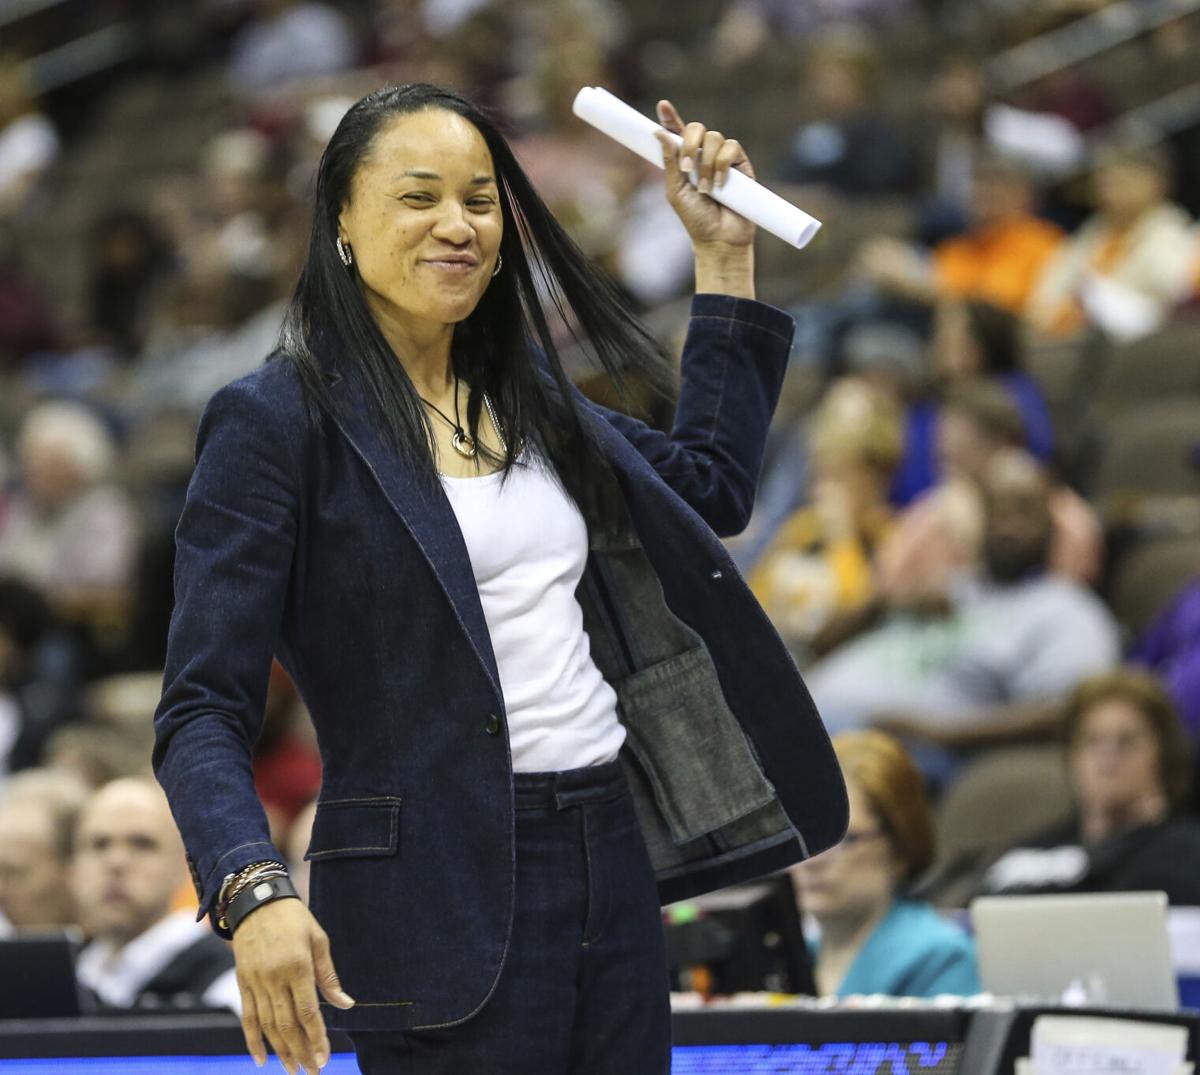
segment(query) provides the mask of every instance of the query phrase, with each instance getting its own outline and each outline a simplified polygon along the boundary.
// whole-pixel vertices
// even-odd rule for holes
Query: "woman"
[[[908,504],[936,484],[944,473],[938,458],[938,424],[945,396],[962,386],[983,380],[1001,387],[1020,413],[1024,444],[1036,458],[1048,462],[1053,454],[1053,428],[1047,405],[1037,384],[1022,368],[1021,323],[1012,313],[985,302],[947,299],[936,306],[928,356],[937,394],[912,404],[907,417],[905,456],[891,492],[899,504]]]
[[[1149,672],[1126,666],[1082,681],[1068,703],[1065,729],[1068,775],[1076,807],[1074,817],[1001,856],[985,875],[982,888],[985,893],[1109,892],[1163,889],[1172,904],[1200,905],[1200,827],[1195,820],[1174,816],[1186,799],[1189,780],[1190,752],[1177,711],[1160,681]]]
[[[1162,143],[1146,145],[1118,139],[1100,147],[1090,183],[1094,212],[1048,263],[1033,294],[1028,315],[1034,328],[1045,335],[1080,339],[1092,325],[1119,340],[1146,335],[1158,328],[1187,296],[1194,277],[1196,262],[1194,223],[1188,213],[1170,200],[1174,162]]]
[[[890,530],[894,516],[886,494],[900,454],[902,434],[898,409],[889,397],[862,380],[847,378],[834,383],[813,416],[809,440],[814,474],[812,502],[789,516],[748,577],[749,585],[782,635],[800,656],[819,655],[836,635],[838,625],[863,610],[874,599],[873,562],[876,550]]]
[[[678,151],[664,139],[666,193],[694,240],[697,287],[672,435],[581,401],[564,376],[538,296],[546,293],[619,382],[621,369],[655,371],[646,337],[546,211],[494,125],[468,101],[432,86],[378,90],[349,109],[321,158],[310,252],[291,308],[283,354],[212,398],[200,426],[198,463],[178,532],[177,594],[154,759],[186,842],[202,910],[235,943],[250,1052],[262,1059],[264,1030],[289,1067],[318,1065],[329,1052],[313,979],[321,987],[331,1024],[350,1032],[365,1072],[666,1071],[670,1020],[658,904],[776,870],[837,841],[845,825],[844,789],[826,736],[790,658],[715,537],[744,527],[790,341],[791,320],[753,301],[751,226],[702,194],[734,167],[751,170],[739,146],[660,105],[660,119],[684,136]],[[303,695],[317,731],[325,772],[308,851],[312,914],[294,898],[254,793],[249,768],[273,648]]]
[[[0,571],[38,587],[48,598],[59,616],[67,622],[104,625],[120,622],[129,604],[139,538],[137,514],[129,497],[113,480],[118,455],[117,446],[102,420],[86,406],[53,400],[33,407],[24,418],[17,440],[21,487],[0,517]]]
[[[941,917],[930,906],[904,897],[905,887],[931,864],[934,852],[932,817],[921,774],[898,741],[881,731],[843,733],[834,738],[834,747],[846,779],[850,802],[850,828],[840,845],[793,869],[793,878],[804,911],[814,917],[821,931],[815,950],[814,976],[820,995],[886,994],[896,996],[931,997],[941,994],[973,994],[979,991],[973,944],[961,930]]]

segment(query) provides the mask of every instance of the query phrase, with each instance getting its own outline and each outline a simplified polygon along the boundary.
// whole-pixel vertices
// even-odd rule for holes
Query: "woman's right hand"
[[[249,1052],[260,1067],[267,1061],[264,1033],[290,1075],[295,1075],[301,1067],[313,1075],[329,1061],[330,1048],[317,997],[317,987],[328,1002],[344,1010],[356,1003],[343,991],[331,958],[328,937],[304,903],[293,897],[269,901],[246,916],[235,931],[232,942],[242,1003],[242,1026]]]

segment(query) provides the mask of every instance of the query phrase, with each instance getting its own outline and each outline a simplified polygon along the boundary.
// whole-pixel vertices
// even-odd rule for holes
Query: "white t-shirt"
[[[54,129],[47,119],[35,113],[28,113],[0,128],[0,205],[16,191],[18,183],[48,167],[59,154],[60,144]]]
[[[556,771],[604,763],[616,758],[626,732],[617,717],[617,697],[594,663],[575,592],[587,562],[588,544],[587,528],[579,510],[544,464],[525,459],[501,482],[501,473],[465,478],[442,476],[442,483],[461,529],[473,569],[498,668],[508,721],[513,771]]]

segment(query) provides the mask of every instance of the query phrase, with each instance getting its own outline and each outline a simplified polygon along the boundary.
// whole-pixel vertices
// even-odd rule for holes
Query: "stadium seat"
[[[1111,608],[1119,621],[1135,636],[1144,630],[1188,581],[1200,571],[1200,536],[1150,539],[1139,544],[1122,559],[1113,577],[1109,595]]]
[[[921,892],[942,904],[961,906],[972,896],[988,865],[1019,840],[1057,823],[1071,811],[1071,801],[1061,745],[1056,742],[1017,745],[990,749],[968,764],[942,797],[936,813],[937,859],[920,886]]]
[[[1107,413],[1116,413],[1136,403],[1194,395],[1200,400],[1200,321],[1181,321],[1170,325],[1159,332],[1134,342],[1112,346],[1103,365],[1096,400]]]
[[[1194,452],[1200,441],[1200,400],[1200,396],[1192,399],[1183,398],[1146,402],[1116,415],[1105,423],[1102,440],[1104,446],[1093,494],[1104,503],[1132,495],[1147,496],[1167,494],[1200,494],[1200,468],[1195,463]]]

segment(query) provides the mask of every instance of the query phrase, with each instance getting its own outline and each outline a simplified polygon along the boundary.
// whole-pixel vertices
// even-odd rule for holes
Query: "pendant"
[[[457,430],[452,437],[452,446],[457,453],[464,458],[473,459],[476,455],[476,446],[474,440],[468,435],[460,430]]]

